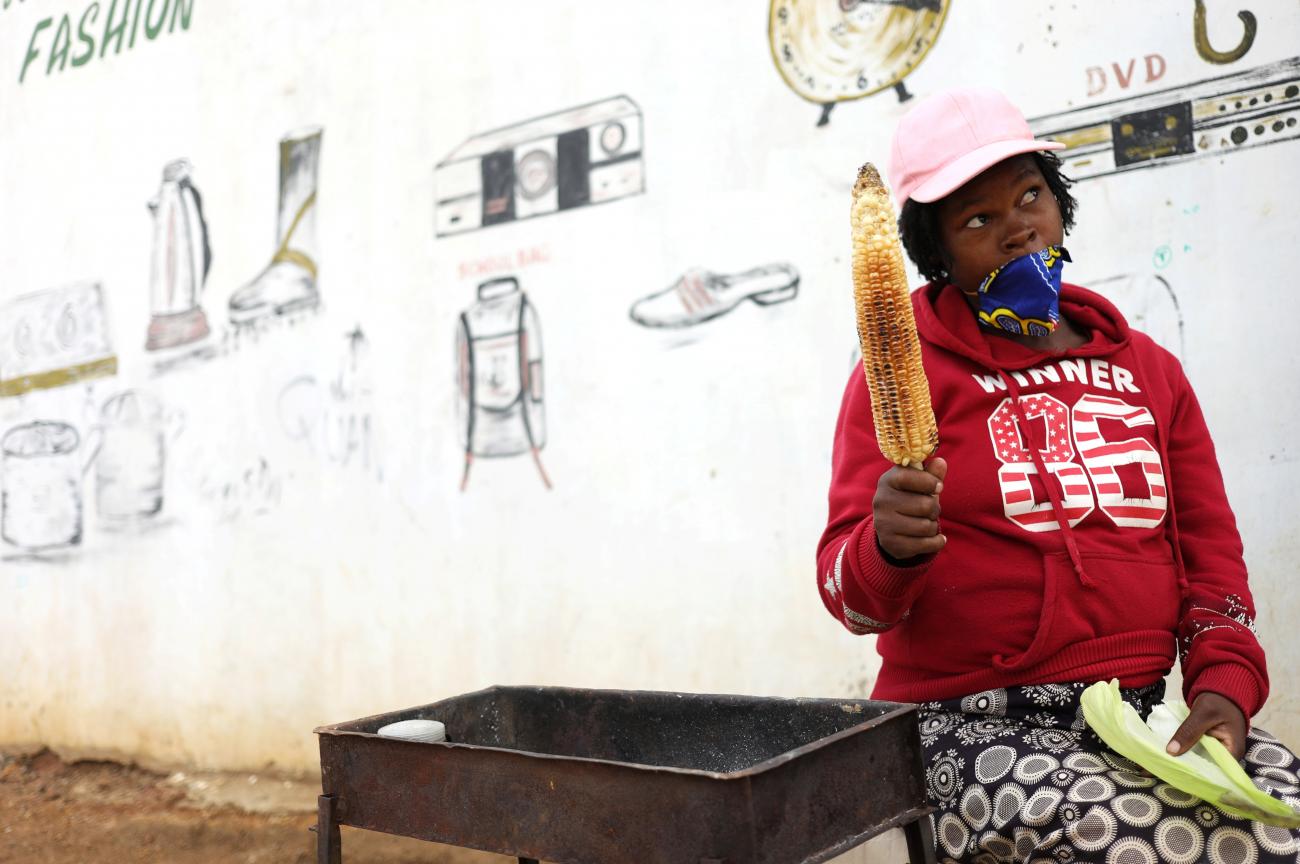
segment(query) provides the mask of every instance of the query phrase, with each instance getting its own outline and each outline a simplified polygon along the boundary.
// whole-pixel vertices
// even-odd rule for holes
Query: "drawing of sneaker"
[[[682,328],[696,325],[728,313],[746,299],[764,306],[790,301],[797,296],[800,277],[793,265],[778,263],[757,267],[740,273],[722,274],[700,268],[689,269],[671,287],[637,300],[630,309],[630,318],[641,326],[660,328]]]

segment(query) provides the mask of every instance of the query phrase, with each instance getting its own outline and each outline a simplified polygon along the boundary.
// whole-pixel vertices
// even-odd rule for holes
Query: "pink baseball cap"
[[[1029,152],[1064,149],[1064,143],[1035,139],[1022,113],[999,91],[985,86],[947,90],[927,97],[911,109],[898,124],[893,140],[888,175],[895,199],[900,205],[909,198],[923,204],[943,198],[988,168],[1011,156]]]

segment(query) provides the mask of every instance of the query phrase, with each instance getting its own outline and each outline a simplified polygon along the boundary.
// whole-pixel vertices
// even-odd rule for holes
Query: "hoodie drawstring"
[[[1047,493],[1057,522],[1061,529],[1073,568],[1081,584],[1089,588],[1094,587],[1094,582],[1086,573],[1074,535],[1064,508],[1061,492],[1058,487],[1059,480],[1049,473],[1038,447],[1030,438],[1029,431],[1030,425],[1028,419],[1020,402],[1021,394],[1013,378],[999,367],[997,372],[1006,385],[1011,396],[1012,407],[1015,412],[1035,466]]]

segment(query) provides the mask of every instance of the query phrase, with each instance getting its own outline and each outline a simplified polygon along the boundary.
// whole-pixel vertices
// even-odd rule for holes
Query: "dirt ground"
[[[307,829],[314,824],[319,784],[267,775],[235,774],[154,773],[134,766],[102,761],[65,761],[49,749],[28,748],[22,751],[0,751],[0,864],[265,864],[315,864],[315,835]],[[518,859],[342,827],[343,864],[516,864]],[[869,864],[907,860],[901,831],[890,831],[827,864]]]
[[[0,864],[236,864],[315,864],[315,835],[307,830],[314,822],[315,796],[319,790],[306,783],[256,775],[162,775],[111,762],[84,761],[66,762],[48,749],[31,753],[0,752]],[[515,859],[344,827],[343,831],[344,864],[507,864]]]

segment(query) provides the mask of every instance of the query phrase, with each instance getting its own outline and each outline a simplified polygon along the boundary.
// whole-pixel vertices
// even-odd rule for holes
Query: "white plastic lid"
[[[377,734],[381,736],[406,740],[426,742],[437,742],[446,740],[446,729],[443,723],[436,721],[424,719],[409,719],[385,725],[377,730]]]

